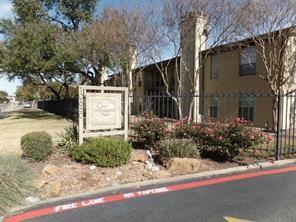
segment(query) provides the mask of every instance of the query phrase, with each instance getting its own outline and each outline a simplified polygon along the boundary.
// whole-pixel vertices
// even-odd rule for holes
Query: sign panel
[[[122,127],[121,118],[121,114],[122,110],[121,105],[121,100],[122,94],[120,93],[110,94],[112,93],[86,93],[86,130],[92,130],[113,129],[117,129]]]

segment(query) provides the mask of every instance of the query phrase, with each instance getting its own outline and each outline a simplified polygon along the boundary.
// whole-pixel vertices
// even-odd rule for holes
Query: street
[[[126,192],[134,192],[140,194],[134,190],[118,190],[115,195],[112,193],[102,194],[89,197],[78,198],[70,201],[63,201],[41,206],[31,210],[37,211],[31,213],[35,217],[27,221],[35,222],[52,221],[94,221],[106,222],[115,221],[127,222],[134,221],[163,221],[218,221],[222,221],[225,216],[240,218],[253,221],[284,222],[296,221],[296,188],[295,184],[296,178],[296,167],[292,166],[280,169],[270,170],[260,170],[255,172],[216,178],[193,181],[182,181],[173,184],[157,185],[144,189],[153,189],[165,186],[175,192],[160,192],[152,195],[146,190],[146,195],[129,198],[122,200],[118,194],[123,193],[127,196]],[[69,209],[70,203],[81,200],[85,207],[74,209]],[[41,216],[47,210],[54,205],[56,212],[46,216]],[[90,203],[91,198],[97,201],[92,207]],[[110,195],[104,203],[102,196]],[[78,203],[72,205],[73,208],[77,207]],[[107,203],[108,198],[113,200]]]
[[[14,111],[21,108],[19,107],[21,106],[14,104],[9,103],[7,104],[1,103],[0,106],[0,119],[3,119],[8,117],[8,112]]]
[[[6,104],[2,103],[0,105],[0,116],[3,115],[5,115],[6,111],[7,112],[13,111],[20,108],[20,106],[16,104],[12,104],[10,103]]]
[[[2,103],[0,105],[0,119],[3,118],[5,118],[7,115],[7,113],[9,109],[10,104],[6,104]]]

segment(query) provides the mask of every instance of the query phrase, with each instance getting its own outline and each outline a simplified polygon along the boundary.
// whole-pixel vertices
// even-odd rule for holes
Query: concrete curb
[[[215,176],[219,176],[226,175],[234,173],[241,173],[249,170],[262,169],[273,167],[278,167],[296,163],[296,158],[294,159],[282,160],[271,162],[266,162],[250,165],[245,166],[241,166],[219,170],[209,171],[198,173],[178,176],[167,178],[151,180],[144,181],[124,184],[116,186],[103,188],[96,191],[89,192],[85,193],[81,193],[64,196],[50,199],[42,201],[32,204],[15,208],[12,209],[9,214],[17,213],[26,209],[34,207],[40,205],[53,203],[59,201],[64,201],[81,197],[85,197],[94,195],[98,195],[101,193],[111,192],[115,192],[118,190],[133,188],[140,188],[145,186],[161,184],[176,182],[186,180],[204,178],[209,178]],[[1,216],[0,221],[1,222]]]
[[[247,220],[238,218],[230,217],[224,217],[225,222],[255,222],[253,221]]]

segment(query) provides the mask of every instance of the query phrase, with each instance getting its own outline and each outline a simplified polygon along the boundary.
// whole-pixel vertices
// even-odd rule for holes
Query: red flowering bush
[[[273,139],[262,132],[262,131],[253,127],[246,121],[237,117],[234,121],[229,124],[218,122],[211,122],[211,121],[199,123],[200,124],[185,122],[181,122],[175,125],[174,134],[176,138],[190,138],[194,140],[199,146],[201,152],[206,151],[213,150],[221,153],[231,159],[232,159],[238,155],[240,149],[248,149],[255,146],[264,143],[269,142]]]
[[[135,127],[135,132],[137,136],[137,142],[142,143],[143,143],[145,147],[149,147],[150,148],[154,145],[159,141],[165,138],[165,137],[169,132],[169,131],[166,126],[165,120],[160,118],[146,117],[140,124]]]
[[[255,128],[252,126],[246,121],[242,119],[238,118],[236,118],[233,122],[228,125],[228,130],[229,142],[230,148],[228,149],[231,156],[236,156],[238,153],[238,149],[248,149],[255,146],[268,142],[270,142],[270,137],[260,130]]]
[[[194,139],[198,137],[200,125],[196,123],[188,121],[187,117],[186,119],[185,117],[184,119],[176,121],[172,135],[176,138],[179,139],[187,138],[188,139]]]

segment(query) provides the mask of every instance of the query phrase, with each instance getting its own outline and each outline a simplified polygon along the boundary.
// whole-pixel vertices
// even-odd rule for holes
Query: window
[[[157,87],[164,86],[164,82],[162,78],[161,73],[157,72],[155,74],[155,86]]]
[[[239,99],[239,117],[249,121],[254,121],[254,114],[255,102],[255,98],[251,96],[241,96]]]
[[[254,47],[248,47],[250,48],[245,48],[241,50],[240,57],[240,75],[242,76],[251,75],[255,75],[256,71],[256,48]]]
[[[219,75],[219,55],[212,55],[211,58],[211,63],[210,78],[211,80],[216,79],[218,79]]]
[[[173,93],[175,89],[174,86],[175,88],[175,78],[173,72],[171,76],[170,74],[170,79],[168,85],[169,83],[169,90],[173,95]]]
[[[138,86],[141,87],[142,83],[141,78],[139,78],[138,81]]]
[[[210,97],[210,117],[213,118],[217,118],[218,116],[218,98],[217,96],[214,96]]]

